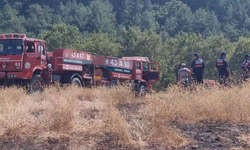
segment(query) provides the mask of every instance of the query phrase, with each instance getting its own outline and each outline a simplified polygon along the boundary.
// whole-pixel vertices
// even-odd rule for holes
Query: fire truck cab
[[[3,85],[19,84],[29,85],[30,90],[34,90],[33,89],[36,85],[40,79],[40,72],[42,68],[46,66],[47,62],[49,61],[46,55],[46,50],[45,41],[31,38],[27,38],[25,34],[19,34],[11,33],[9,34],[1,34],[0,37],[0,84]]]
[[[123,60],[132,60],[133,62],[133,69],[132,74],[133,88],[140,96],[144,96],[146,93],[146,91],[148,91],[152,89],[152,85],[156,83],[156,82],[160,80],[160,67],[159,63],[155,62],[149,62],[151,61],[147,58],[149,57],[122,57]]]

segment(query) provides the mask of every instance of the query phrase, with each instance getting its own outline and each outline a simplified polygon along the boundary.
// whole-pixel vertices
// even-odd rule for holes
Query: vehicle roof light
[[[7,33],[5,34],[1,34],[0,38],[1,37],[2,38],[24,38],[27,36],[25,34],[11,33]]]

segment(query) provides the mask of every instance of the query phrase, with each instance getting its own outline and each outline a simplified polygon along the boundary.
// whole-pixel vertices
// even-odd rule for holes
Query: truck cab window
[[[144,61],[143,66],[143,72],[148,72],[148,63],[145,63]]]
[[[0,53],[3,52],[4,48],[3,50],[4,46],[3,44],[0,44]]]
[[[136,68],[137,70],[141,70],[141,66],[140,62],[136,62]]]
[[[34,43],[33,42],[29,42],[27,43],[26,52],[30,53],[35,52],[34,45]]]
[[[155,64],[150,64],[150,68],[152,68],[150,70],[154,71],[158,71],[159,69],[159,67]]]
[[[23,50],[22,40],[0,40],[0,55],[18,55],[22,54]]]
[[[41,54],[44,55],[45,55],[45,52],[44,45],[41,45]]]
[[[37,52],[40,53],[41,53],[41,45],[37,45]]]

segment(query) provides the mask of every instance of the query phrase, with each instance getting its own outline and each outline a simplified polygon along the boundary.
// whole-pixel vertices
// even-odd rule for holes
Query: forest
[[[165,86],[176,82],[176,70],[180,62],[186,62],[189,67],[190,65],[193,53],[198,52],[206,64],[207,68],[205,78],[212,79],[217,79],[217,75],[215,63],[222,51],[227,52],[227,58],[234,77],[240,73],[241,64],[244,60],[244,55],[250,51],[250,6],[250,0],[0,0],[0,33],[25,33],[27,36],[46,40],[47,44],[47,49],[51,51],[56,48],[66,48],[92,52],[94,55],[125,56],[147,56],[151,61],[160,62],[161,66],[162,76],[161,82],[157,85],[158,87]]]

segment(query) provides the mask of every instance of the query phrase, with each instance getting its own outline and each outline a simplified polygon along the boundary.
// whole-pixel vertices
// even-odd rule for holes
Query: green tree
[[[2,10],[0,10],[0,27],[2,30],[2,32],[18,32],[25,33],[26,31],[24,25],[25,21],[26,21],[24,17],[18,15],[18,11],[12,8],[10,5],[6,4]]]
[[[82,4],[81,3],[79,4],[75,2],[68,2],[64,5],[65,4],[61,3],[60,4],[55,11],[56,14],[58,18],[59,22],[68,24],[72,24],[78,27],[80,31],[84,31],[87,27],[87,25],[90,21],[90,19],[92,12],[89,7],[86,7]]]
[[[48,29],[54,22],[53,17],[53,13],[52,9],[47,6],[41,6],[38,4],[33,4],[31,5],[30,5],[28,10],[27,11],[28,15],[29,14],[27,18],[26,27],[27,30],[30,31],[35,32],[33,33],[38,34]]]
[[[115,15],[112,10],[113,8],[111,4],[110,4],[108,0],[94,0],[96,1],[91,1],[90,6],[89,6],[92,13],[90,19],[89,26],[89,30],[93,31],[97,31],[108,32],[108,33],[112,32],[115,28]]]
[[[97,33],[93,32],[95,33],[91,33],[90,36],[85,38],[83,42],[83,46],[82,50],[85,51],[91,52],[95,55],[113,56],[119,56],[120,54],[120,50],[121,46],[118,42],[117,44],[117,38],[114,34],[114,36],[108,35],[110,34],[99,32]]]
[[[152,30],[148,30],[142,31],[138,27],[136,28],[131,28],[127,31],[128,30],[124,30],[121,36],[122,50],[122,55],[125,56],[143,56],[147,57],[151,60],[154,61],[158,61],[161,55],[162,40],[161,36]]]
[[[197,33],[200,33],[206,36],[215,35],[219,35],[220,33],[220,24],[217,18],[217,17],[214,12],[209,12],[204,9],[198,9],[194,14],[194,20],[193,31]]]
[[[231,61],[231,66],[235,72],[240,72],[241,70],[241,66],[243,62],[245,59],[244,55],[245,56],[248,53],[250,53],[250,39],[248,38],[241,37],[237,43],[236,44],[235,50],[232,56]]]
[[[150,29],[155,30],[159,28],[159,25],[157,21],[156,22],[156,17],[157,11],[154,9],[155,7],[151,2],[150,0],[125,0],[124,3],[124,10],[122,18],[123,18],[123,23],[127,28],[130,27],[139,27],[143,30],[146,29]]]
[[[179,1],[175,0],[171,0],[169,3],[168,1],[164,7],[160,9],[163,12],[160,12],[161,16],[162,17],[158,19],[165,21],[163,23],[163,28],[172,36],[176,35],[179,31],[190,32],[192,31],[193,21],[193,16],[192,12],[189,7],[185,4]]]
[[[51,51],[58,48],[63,49],[80,49],[82,46],[80,33],[78,28],[74,26],[68,26],[65,24],[57,24],[52,27],[52,30],[46,31],[43,32],[40,36],[40,37],[46,41],[48,50]]]

